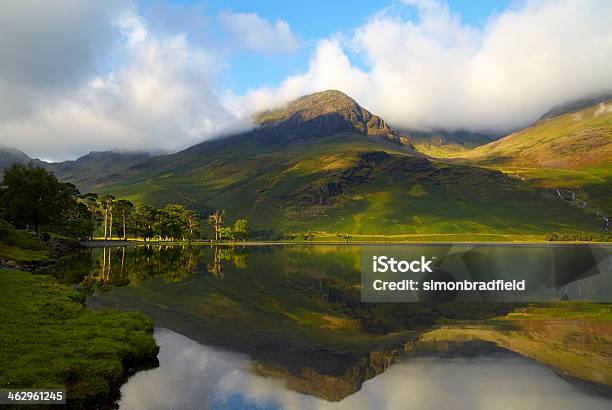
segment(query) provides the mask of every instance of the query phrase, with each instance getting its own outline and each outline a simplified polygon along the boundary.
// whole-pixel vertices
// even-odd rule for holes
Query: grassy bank
[[[46,245],[33,235],[16,229],[10,224],[5,221],[0,219],[0,258],[12,260],[20,262],[23,261],[42,261],[46,260],[50,257],[51,252]]]
[[[449,243],[470,243],[503,242],[549,242],[549,235],[511,234],[483,233],[469,233],[463,234],[453,233],[441,234],[411,234],[389,235],[362,235],[358,234],[350,235],[349,243],[376,242],[432,243],[430,242]],[[295,243],[324,242],[346,243],[344,235],[329,233],[317,233],[312,241],[305,241],[300,237],[290,242]],[[604,235],[582,234],[566,235],[568,237],[574,237],[578,238],[582,236],[592,238],[594,242],[608,238]]]
[[[69,402],[76,407],[90,406],[95,403],[108,403],[114,398],[130,367],[136,368],[155,364],[158,349],[152,336],[153,323],[142,314],[112,311],[94,312],[84,307],[84,295],[67,287],[57,284],[53,278],[12,270],[0,270],[0,341],[0,387],[5,388],[66,388]]]
[[[493,234],[417,234],[395,235],[356,235],[350,235],[349,244],[386,243],[426,244],[431,243],[472,243],[476,244],[483,243],[610,243],[610,235],[602,234],[596,235],[578,234],[558,235],[557,240],[550,240],[551,235],[515,235]],[[83,246],[90,247],[136,245],[177,245],[181,246],[196,245],[254,245],[277,244],[347,244],[344,235],[327,233],[315,233],[313,239],[305,240],[300,234],[294,239],[270,240],[262,240],[254,239],[243,242],[239,241],[232,242],[228,241],[217,242],[208,240],[195,240],[191,241],[150,240],[146,241],[130,238],[126,241],[120,240],[110,240],[98,239],[80,242]],[[579,240],[584,237],[591,240]]]

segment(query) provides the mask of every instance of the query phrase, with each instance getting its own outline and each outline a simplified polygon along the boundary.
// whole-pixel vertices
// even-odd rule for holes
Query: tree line
[[[128,237],[141,238],[146,241],[151,239],[192,241],[203,237],[200,214],[179,204],[168,204],[161,208],[158,208],[109,195],[99,195],[95,193],[81,194],[74,184],[58,181],[52,172],[38,166],[17,163],[6,169],[0,188],[0,218],[7,220],[18,226],[34,230],[38,237],[42,226],[52,232],[78,238],[93,238],[98,232],[104,239],[117,238],[128,239]],[[245,240],[251,235],[247,219],[238,219],[233,226],[224,226],[225,210],[213,210],[207,220],[215,233],[215,241],[232,240]]]

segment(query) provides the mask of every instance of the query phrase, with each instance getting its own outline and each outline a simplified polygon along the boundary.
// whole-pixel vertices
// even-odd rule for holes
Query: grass
[[[46,260],[50,257],[51,252],[46,245],[32,234],[15,229],[12,225],[5,221],[0,219],[0,258],[8,259],[20,262],[29,261],[42,261]]]
[[[608,215],[612,215],[612,191],[610,188],[612,185],[612,163],[591,166],[578,169],[539,168],[527,167],[505,166],[495,166],[491,168],[521,179],[533,184],[534,186],[549,189],[561,189],[570,190],[576,193],[577,198],[586,202],[591,207],[599,210]]]
[[[366,235],[352,234],[348,243],[379,242],[425,243],[432,242],[465,243],[500,242],[548,242],[546,235],[504,234],[495,234],[478,233],[474,234],[411,234],[389,235]],[[346,243],[344,236],[337,236],[339,234],[323,232],[312,232],[315,238],[311,241],[305,241],[299,236],[290,242],[303,243],[332,242]]]
[[[56,282],[48,276],[40,276],[13,270],[0,270],[0,341],[0,388],[66,388],[69,404],[76,408],[109,403],[118,394],[118,388],[125,379],[127,368],[149,365],[155,362],[158,349],[152,336],[153,323],[142,314],[111,311],[93,312],[84,307],[84,295]]]
[[[0,258],[21,262],[45,261],[49,259],[50,253],[47,249],[44,250],[26,249],[16,246],[7,245],[1,242],[0,243]]]

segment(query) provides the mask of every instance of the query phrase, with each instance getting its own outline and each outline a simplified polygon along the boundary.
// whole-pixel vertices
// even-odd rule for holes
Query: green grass
[[[20,262],[27,261],[42,261],[46,260],[50,257],[51,253],[47,246],[35,236],[31,233],[15,229],[12,225],[5,221],[0,219],[0,258],[12,260]]]
[[[107,404],[117,394],[118,388],[125,379],[127,367],[149,365],[155,361],[158,349],[152,336],[152,322],[142,314],[126,313],[111,311],[92,312],[84,307],[84,295],[56,282],[48,276],[39,276],[12,270],[0,270],[0,351],[0,388],[66,388],[69,403],[76,407],[91,406],[95,404]]]
[[[604,212],[610,216],[612,212],[612,162],[610,163],[576,169],[537,168],[531,167],[497,166],[491,167],[503,172],[531,183],[535,186],[550,189],[564,189],[574,191],[578,198],[587,202],[589,206]]]
[[[446,144],[436,145],[426,142],[421,142],[417,143],[412,143],[418,151],[430,156],[440,158],[450,158],[460,156],[466,152],[470,150],[470,148],[453,142],[450,142]]]
[[[45,261],[49,259],[50,253],[48,250],[40,250],[26,249],[15,246],[11,246],[0,242],[0,258],[2,258],[19,262],[34,262]]]
[[[505,234],[480,234],[477,233],[473,234],[411,234],[389,235],[368,235],[352,234],[348,243],[371,242],[394,242],[417,243],[438,242],[461,243],[504,242],[548,242],[545,235]],[[315,238],[311,241],[304,241],[300,235],[290,242],[316,243],[317,242],[331,242],[346,243],[344,236],[339,237],[338,234],[323,232],[312,232]]]

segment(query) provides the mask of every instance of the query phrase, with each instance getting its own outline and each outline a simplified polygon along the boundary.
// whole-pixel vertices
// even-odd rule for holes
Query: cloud
[[[445,3],[422,0],[405,2],[416,9],[418,17],[415,21],[401,17],[402,6],[391,7],[374,16],[346,39],[333,38],[321,40],[306,72],[289,78],[275,87],[263,87],[251,92],[243,98],[257,108],[269,104],[277,104],[305,93],[333,88],[342,90],[398,127],[426,129],[438,128],[501,132],[528,125],[553,106],[563,102],[612,90],[612,25],[608,24],[612,11],[612,3],[607,1],[529,1],[520,3],[489,19],[485,27],[477,28],[462,23],[460,16],[452,14]],[[365,63],[366,68],[362,69],[351,63],[348,55],[355,55]]]
[[[160,366],[152,370],[135,373],[121,389],[121,408],[154,410],[172,408],[221,408],[236,407],[236,403],[248,408],[263,408],[339,410],[386,409],[405,408],[408,402],[411,409],[452,408],[478,409],[485,408],[605,408],[606,398],[568,387],[568,383],[548,368],[536,362],[508,352],[478,356],[474,358],[400,357],[396,363],[383,373],[365,382],[358,391],[339,401],[328,401],[291,390],[283,378],[261,376],[252,371],[253,363],[246,355],[206,346],[168,329],[156,328],[154,336],[160,348]]]
[[[33,3],[13,2],[4,7],[0,23],[0,55],[4,56],[0,69],[0,141],[3,145],[17,147],[32,155],[53,159],[64,159],[96,149],[151,150],[177,150],[217,135],[247,128],[249,124],[226,109],[222,102],[223,91],[217,86],[217,76],[226,65],[211,45],[210,50],[193,46],[185,33],[154,31],[132,3],[92,2],[58,0],[53,6],[42,9]],[[3,23],[20,21],[7,25]]]
[[[26,116],[48,101],[65,88],[76,87],[85,82],[92,71],[96,71],[102,62],[100,56],[106,54],[112,45],[112,16],[118,11],[119,1],[95,1],[87,2],[67,0],[58,1],[51,7],[41,8],[41,2],[33,0],[7,0],[2,3],[2,11],[0,15],[0,123],[13,116]]]
[[[317,90],[334,89],[344,90],[356,98],[367,95],[369,87],[369,76],[359,69],[353,66],[342,48],[340,37],[329,38],[319,41],[306,74],[291,76],[286,79],[277,87],[262,87],[251,91],[244,95],[230,95],[227,104],[242,116],[246,116],[250,113],[281,106],[288,101]]]
[[[268,54],[288,52],[295,50],[298,46],[298,41],[295,35],[291,30],[289,25],[286,21],[278,20],[273,24],[267,20],[260,17],[256,14],[250,13],[234,13],[226,11],[220,14],[220,19],[222,24],[228,32],[232,35],[234,44],[241,48],[244,48],[250,51],[270,53]]]
[[[134,0],[57,0],[52,3],[29,0],[5,0],[0,15],[0,145],[15,147],[37,157],[60,160],[95,150],[177,150],[221,134],[240,131],[251,126],[248,118],[252,112],[277,106],[305,94],[326,89],[340,89],[399,128],[438,128],[501,132],[530,124],[554,105],[586,96],[612,91],[612,2],[600,0],[570,1],[533,0],[517,3],[499,14],[491,16],[484,28],[467,25],[442,2],[427,0],[415,0],[394,4],[373,16],[354,31],[319,39],[306,70],[281,82],[237,95],[220,81],[234,53],[247,51],[276,55],[297,49],[299,43],[286,21],[268,21],[256,15],[226,12],[216,15],[204,15],[205,6],[141,5]],[[406,18],[405,7],[416,10],[416,18]],[[215,29],[230,35],[231,47],[226,41]]]

